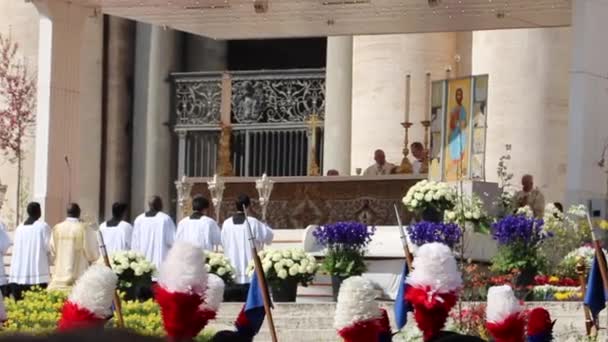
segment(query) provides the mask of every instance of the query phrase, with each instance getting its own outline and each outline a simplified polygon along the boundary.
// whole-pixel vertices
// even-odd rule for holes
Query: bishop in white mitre
[[[99,248],[96,233],[91,227],[87,227],[80,219],[81,210],[77,203],[71,203],[68,207],[66,220],[54,227],[51,233],[50,248],[51,254],[54,259],[54,269],[48,289],[53,290],[69,291],[76,281],[88,268],[93,263],[99,259]]]
[[[131,249],[144,255],[147,260],[154,264],[157,270],[159,269],[174,242],[175,236],[175,225],[170,217],[161,211],[163,206],[161,197],[153,196],[149,203],[149,211],[142,214],[135,219],[131,245]]]
[[[130,250],[131,246],[131,241],[133,229],[132,225],[124,220],[127,209],[127,204],[117,202],[112,205],[112,218],[99,226],[108,255],[111,255],[117,252]]]
[[[242,301],[246,300],[248,285],[252,279],[247,273],[247,267],[252,258],[252,254],[247,223],[245,221],[244,209],[250,207],[250,200],[248,196],[241,194],[236,202],[237,213],[223,222],[221,236],[222,244],[225,256],[230,260],[236,271],[235,279],[236,285],[241,285],[241,289],[236,290],[240,292],[234,296],[231,300]],[[261,250],[266,244],[270,244],[273,239],[273,230],[265,224],[253,217],[248,217],[248,222],[253,235],[253,240],[258,250]]]
[[[192,215],[181,220],[177,226],[176,240],[184,241],[199,247],[204,250],[213,251],[221,244],[221,236],[220,229],[216,221],[206,215],[206,212],[209,207],[209,201],[201,195],[196,195],[192,201],[192,207],[193,211]]]
[[[4,268],[4,256],[8,250],[12,243],[8,235],[6,227],[1,221],[0,223],[0,263],[1,261],[0,270],[0,287],[2,294],[7,295],[8,293],[8,280]]]
[[[22,292],[30,290],[34,285],[45,289],[50,281],[50,245],[51,229],[44,221],[40,220],[41,216],[41,208],[39,203],[35,202],[30,202],[27,207],[28,218],[22,224],[17,227],[14,237],[14,245],[9,277],[9,282],[11,285],[11,292],[16,300],[22,299]]]

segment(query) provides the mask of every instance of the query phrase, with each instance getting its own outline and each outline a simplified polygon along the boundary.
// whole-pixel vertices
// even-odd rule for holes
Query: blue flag
[[[400,330],[406,325],[407,321],[407,316],[408,312],[412,311],[411,305],[405,298],[405,294],[408,287],[407,283],[405,281],[409,272],[407,261],[404,266],[403,272],[400,279],[400,284],[398,292],[395,301],[394,310],[397,329]]]
[[[263,323],[265,316],[264,304],[262,294],[257,278],[257,274],[254,272],[251,281],[246,301],[239,315],[235,324],[238,331],[244,335],[254,337],[259,331]]]
[[[588,307],[592,314],[594,321],[598,318],[599,313],[605,308],[606,296],[604,286],[601,275],[599,263],[596,255],[594,259],[590,274],[589,274],[587,286],[585,295],[584,300],[584,304]]]

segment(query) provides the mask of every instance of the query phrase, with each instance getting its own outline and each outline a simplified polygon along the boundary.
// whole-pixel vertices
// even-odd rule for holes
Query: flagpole
[[[576,268],[576,272],[579,278],[579,282],[581,287],[581,292],[584,298],[586,291],[586,269],[587,269],[585,260],[581,259],[577,262]],[[585,320],[586,335],[591,337],[591,332],[595,325],[589,309],[586,305],[583,305],[584,316]]]
[[[118,328],[124,328],[124,321],[122,312],[122,308],[120,298],[118,294],[118,288],[114,292],[114,298],[113,300],[118,321]],[[109,260],[103,236],[100,230],[97,231],[98,236],[98,240],[99,246],[105,265],[111,269],[112,269]]]
[[[245,218],[245,222],[248,230],[251,249],[253,259],[259,287],[262,291],[262,297],[269,330],[271,335],[272,342],[278,342],[277,336],[273,319],[271,309],[269,294],[265,276],[259,256],[255,244],[253,233],[250,224],[248,220],[248,208],[244,205],[243,210]]]
[[[592,222],[588,211],[586,214],[588,222],[592,236],[593,243],[595,248],[596,256],[597,257],[603,284],[605,289],[608,290],[608,280],[607,263],[599,240],[597,240],[594,232]]]
[[[406,233],[399,215],[398,209],[396,204],[394,204],[394,208],[399,228],[401,241],[403,247],[404,253],[408,267],[411,271],[413,269],[412,265],[413,261],[413,257],[410,251],[408,246]]]

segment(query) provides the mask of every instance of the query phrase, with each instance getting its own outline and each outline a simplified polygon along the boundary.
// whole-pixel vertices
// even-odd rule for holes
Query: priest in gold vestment
[[[80,208],[76,203],[68,204],[67,217],[65,221],[56,225],[53,229],[50,244],[51,253],[54,260],[54,270],[52,274],[51,282],[48,287],[49,290],[56,290],[69,291],[77,279],[84,273],[91,263],[95,262],[99,257],[99,252],[97,238],[94,230],[88,227],[80,221]]]

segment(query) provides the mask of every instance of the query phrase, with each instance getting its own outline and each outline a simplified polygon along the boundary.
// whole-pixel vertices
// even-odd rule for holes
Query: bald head
[[[374,159],[378,165],[384,165],[386,161],[384,151],[380,149],[377,149],[374,153]]]
[[[158,212],[162,211],[163,207],[162,199],[158,196],[152,196],[148,204],[150,211],[154,211]]]
[[[534,186],[534,182],[533,177],[532,175],[527,174],[523,176],[521,180],[523,190],[526,192],[528,192],[532,190]]]

